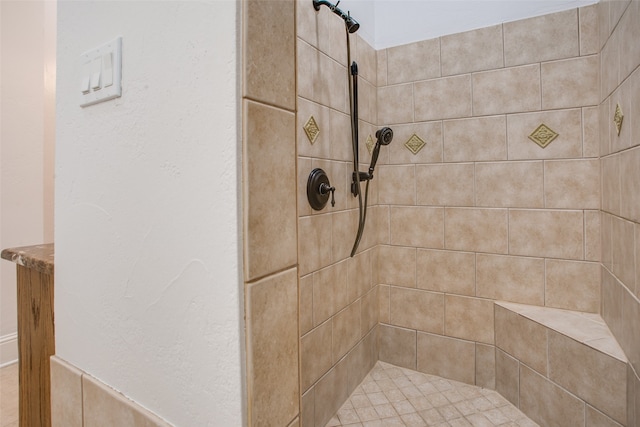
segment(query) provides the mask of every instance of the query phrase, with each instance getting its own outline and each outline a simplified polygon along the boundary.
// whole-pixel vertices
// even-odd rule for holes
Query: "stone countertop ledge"
[[[54,244],[52,243],[38,245],[4,249],[1,254],[1,258],[10,261],[14,262],[19,265],[47,274],[54,274]]]

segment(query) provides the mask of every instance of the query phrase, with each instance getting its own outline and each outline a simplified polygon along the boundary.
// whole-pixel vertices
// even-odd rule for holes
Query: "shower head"
[[[369,179],[373,178],[373,172],[378,159],[380,149],[382,145],[389,145],[393,138],[393,133],[392,129],[388,127],[385,127],[375,132],[377,140],[373,150],[372,155],[371,163],[369,169]]]
[[[318,12],[320,9],[321,5],[325,5],[334,13],[341,17],[345,22],[346,27],[349,33],[354,33],[358,30],[360,25],[356,20],[351,17],[349,13],[345,13],[337,7],[340,2],[339,0],[335,5],[326,0],[312,0],[314,8]]]
[[[392,129],[388,127],[384,127],[376,132],[377,144],[386,145],[390,144],[390,141],[391,143],[393,137],[393,133]]]

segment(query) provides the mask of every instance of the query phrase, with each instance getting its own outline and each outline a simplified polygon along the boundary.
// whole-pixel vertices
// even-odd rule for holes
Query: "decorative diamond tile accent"
[[[619,104],[617,104],[616,107],[613,121],[614,121],[617,130],[617,134],[619,137],[621,130],[621,128],[624,116],[621,108]]]
[[[545,148],[560,135],[554,131],[544,124],[539,125],[528,137],[542,148]]]
[[[311,144],[313,144],[316,140],[320,132],[320,130],[313,116],[310,116],[310,117],[303,127],[304,130]]]
[[[414,133],[404,145],[415,155],[423,148],[426,144],[421,138]]]
[[[370,155],[372,154],[375,145],[375,141],[373,139],[372,135],[369,135],[367,138],[366,142],[366,146]]]

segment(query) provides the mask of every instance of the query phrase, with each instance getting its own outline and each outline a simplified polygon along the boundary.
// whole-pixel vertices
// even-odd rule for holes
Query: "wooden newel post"
[[[55,352],[54,315],[54,251],[53,244],[43,245],[2,250],[2,258],[17,263],[17,294],[19,373],[19,425],[31,427],[51,427],[50,370],[50,358]]]

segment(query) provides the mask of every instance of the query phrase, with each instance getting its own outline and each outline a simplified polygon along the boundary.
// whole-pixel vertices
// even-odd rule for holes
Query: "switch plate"
[[[79,79],[81,84],[80,96],[81,96],[80,107],[86,107],[101,102],[110,100],[121,96],[122,52],[122,37],[117,38],[94,49],[89,50],[81,55],[80,64],[81,74]],[[87,88],[87,82],[90,82],[90,88]]]

